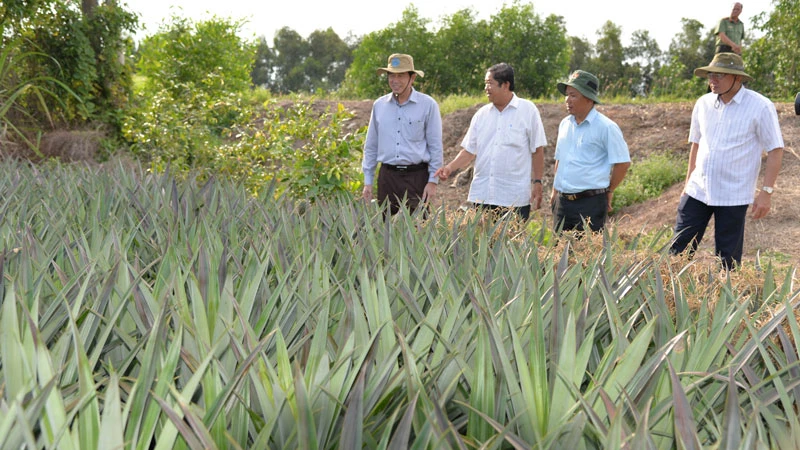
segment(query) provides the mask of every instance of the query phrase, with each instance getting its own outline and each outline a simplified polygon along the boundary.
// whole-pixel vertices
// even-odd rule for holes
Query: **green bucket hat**
[[[424,72],[420,70],[415,70],[413,59],[410,55],[404,54],[393,54],[389,56],[387,63],[387,67],[377,69],[377,74],[388,73],[402,73],[411,72],[415,73],[421,77],[424,77]]]
[[[562,95],[566,95],[566,87],[570,86],[576,89],[584,96],[591,100],[597,104],[601,104],[598,99],[599,81],[596,76],[588,72],[580,70],[577,70],[571,73],[567,81],[558,83],[557,88]]]
[[[693,74],[702,78],[707,78],[709,73],[719,73],[737,75],[742,77],[746,81],[751,81],[753,78],[744,72],[744,64],[740,55],[728,52],[714,54],[712,61],[709,65],[695,69]]]
[[[794,109],[795,107],[795,113],[796,115],[800,115],[800,92],[798,92],[795,98]]]

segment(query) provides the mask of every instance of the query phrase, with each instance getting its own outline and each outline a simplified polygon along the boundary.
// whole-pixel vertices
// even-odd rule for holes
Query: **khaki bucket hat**
[[[402,73],[411,72],[415,73],[421,77],[424,77],[424,72],[421,70],[415,70],[413,59],[410,55],[397,53],[389,56],[386,68],[377,68],[377,74],[388,73]]]
[[[702,78],[707,78],[709,73],[719,73],[737,75],[742,77],[746,81],[751,81],[753,78],[744,72],[744,64],[741,56],[735,53],[723,52],[714,55],[712,61],[709,65],[695,69],[693,74]]]

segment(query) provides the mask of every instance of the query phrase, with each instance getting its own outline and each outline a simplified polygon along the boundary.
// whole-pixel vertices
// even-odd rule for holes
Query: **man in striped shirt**
[[[679,204],[671,253],[678,254],[689,248],[690,254],[695,251],[713,214],[715,222],[715,251],[725,269],[732,269],[741,264],[747,208],[752,204],[751,215],[753,219],[760,219],[769,213],[776,180],[781,167],[784,145],[776,109],[771,101],[757,92],[748,89],[742,84],[753,79],[744,72],[743,58],[734,53],[720,53],[715,55],[711,63],[694,71],[695,75],[707,79],[711,92],[704,95],[696,102],[693,112],[689,136],[690,150],[688,169],[683,193]],[[763,151],[767,153],[765,171],[762,186],[755,195]]]

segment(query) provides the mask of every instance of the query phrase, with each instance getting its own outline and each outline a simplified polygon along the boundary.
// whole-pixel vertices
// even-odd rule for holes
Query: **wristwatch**
[[[769,186],[763,186],[761,190],[766,193],[768,194],[772,194],[774,192],[774,188]]]

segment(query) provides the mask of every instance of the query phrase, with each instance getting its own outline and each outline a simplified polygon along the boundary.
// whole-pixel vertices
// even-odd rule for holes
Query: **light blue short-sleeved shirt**
[[[442,120],[437,102],[431,97],[413,89],[407,102],[401,105],[397,102],[392,93],[383,96],[374,101],[365,143],[362,164],[365,185],[373,185],[378,162],[394,165],[410,165],[428,162],[429,182],[439,182],[433,175],[441,166],[443,161]]]
[[[584,121],[579,124],[571,114],[560,122],[555,154],[555,158],[558,162],[558,167],[554,182],[554,189],[562,193],[576,193],[588,190],[609,188],[611,173],[614,164],[631,162],[628,146],[618,125],[593,107]]]

